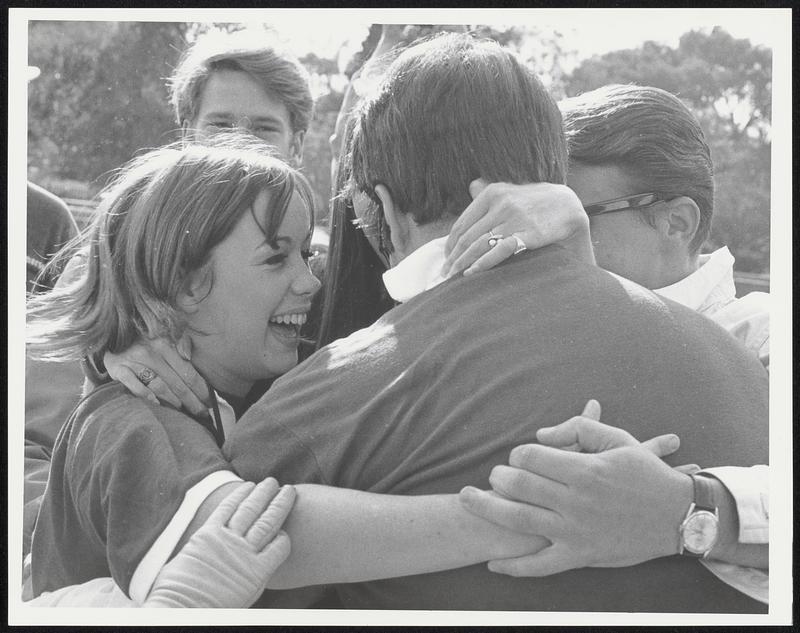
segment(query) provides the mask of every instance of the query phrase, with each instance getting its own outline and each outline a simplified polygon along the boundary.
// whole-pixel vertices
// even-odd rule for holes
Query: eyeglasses
[[[367,221],[363,218],[357,218],[353,219],[350,219],[351,224],[357,229],[363,232],[366,237],[370,237],[379,238],[379,228],[377,220],[372,222]]]
[[[644,193],[631,196],[626,196],[589,205],[583,207],[588,216],[593,216],[620,211],[632,209],[643,209],[654,205],[660,202],[669,200],[666,196],[656,193]]]
[[[388,238],[388,227],[385,223],[382,214],[376,210],[375,217],[370,221],[365,218],[358,218],[350,219],[351,224],[358,230],[362,232],[366,238],[370,241],[372,246],[382,263],[387,269],[390,268],[389,260],[389,255],[393,252],[393,248]]]

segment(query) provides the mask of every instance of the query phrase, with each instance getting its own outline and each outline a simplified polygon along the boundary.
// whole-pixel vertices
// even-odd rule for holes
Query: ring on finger
[[[143,385],[148,386],[157,376],[155,372],[149,367],[146,367],[137,373],[137,377]]]
[[[489,248],[494,248],[498,243],[504,239],[504,236],[495,234],[493,230],[490,230],[487,241]]]
[[[516,242],[516,246],[513,255],[515,255],[527,250],[527,248],[523,240],[516,234],[512,234],[510,237],[514,238]]]

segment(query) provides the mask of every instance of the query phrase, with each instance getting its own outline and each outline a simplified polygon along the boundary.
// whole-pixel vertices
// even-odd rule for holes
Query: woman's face
[[[320,289],[320,282],[311,274],[307,261],[311,230],[310,215],[300,197],[295,193],[276,236],[277,248],[273,248],[267,243],[263,230],[255,220],[264,225],[269,195],[265,190],[255,200],[252,214],[247,210],[228,237],[214,248],[209,266],[212,275],[204,277],[204,271],[197,271],[196,276],[201,284],[196,293],[199,302],[187,309],[194,351],[192,362],[216,389],[236,395],[244,395],[256,380],[281,375],[296,365],[300,327],[305,323],[313,295]]]

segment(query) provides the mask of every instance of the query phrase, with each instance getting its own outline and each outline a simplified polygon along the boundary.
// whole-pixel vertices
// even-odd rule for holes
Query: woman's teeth
[[[306,313],[295,313],[293,314],[286,314],[273,317],[269,319],[270,322],[287,325],[304,325],[308,317]]]

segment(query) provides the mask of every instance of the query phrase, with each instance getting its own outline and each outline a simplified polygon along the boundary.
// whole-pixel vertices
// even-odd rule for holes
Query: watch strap
[[[709,478],[699,475],[690,475],[693,481],[694,493],[694,500],[690,505],[686,515],[684,521],[681,525],[681,544],[679,553],[684,556],[694,558],[704,558],[708,552],[694,552],[684,547],[684,541],[683,528],[691,516],[696,513],[702,511],[711,513],[718,517],[718,509],[714,502],[714,491],[713,486]]]
[[[700,475],[691,475],[693,481],[694,491],[694,512],[703,510],[714,513],[718,512],[714,501],[714,494],[713,487],[708,478]]]

